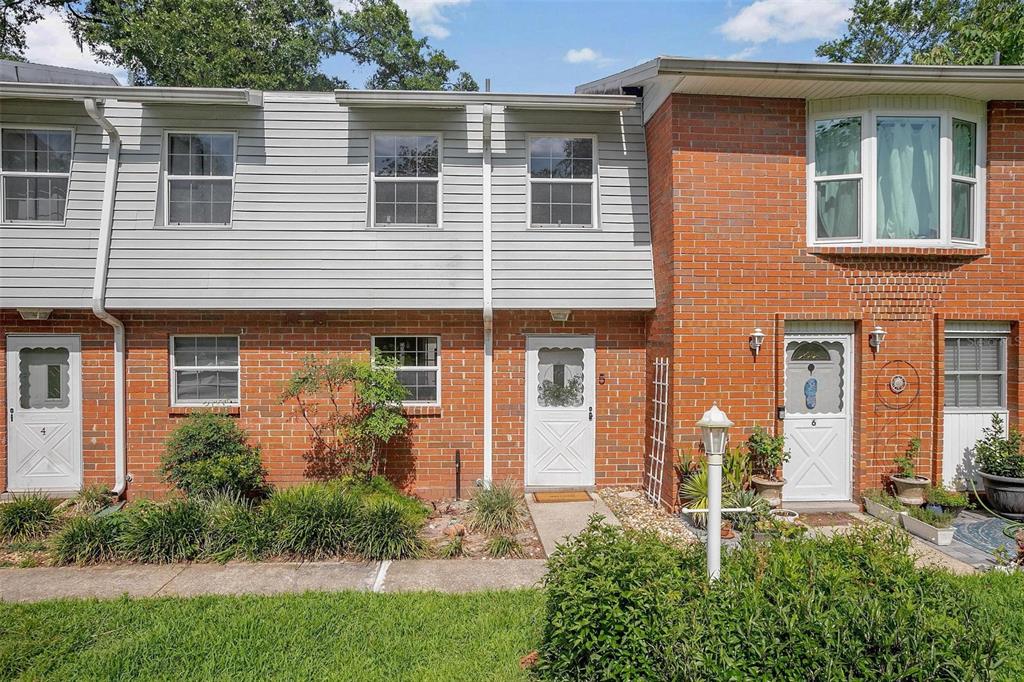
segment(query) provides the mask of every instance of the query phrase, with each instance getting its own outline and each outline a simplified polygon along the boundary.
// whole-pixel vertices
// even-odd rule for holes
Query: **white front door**
[[[7,404],[8,440],[8,489],[15,492],[32,490],[53,491],[74,491],[80,489],[82,481],[81,389],[80,341],[77,336],[9,336],[7,340]]]
[[[785,353],[785,412],[784,429],[786,445],[792,456],[782,469],[786,480],[783,491],[784,501],[847,501],[852,497],[852,430],[851,425],[853,386],[852,362],[850,357],[851,341],[849,335],[786,335]]]
[[[592,486],[595,482],[595,423],[594,419],[595,389],[595,342],[592,336],[529,336],[527,341],[526,398],[527,402],[526,443],[526,485],[542,487],[571,487]]]

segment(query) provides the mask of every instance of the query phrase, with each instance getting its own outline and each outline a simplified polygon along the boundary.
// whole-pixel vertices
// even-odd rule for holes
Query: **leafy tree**
[[[997,50],[1002,64],[1024,64],[1024,3],[1019,0],[856,0],[846,34],[819,46],[815,53],[833,62],[945,64],[992,64]]]
[[[40,20],[46,10],[58,8],[65,4],[60,0],[0,0],[0,59],[24,61],[24,53],[26,46],[26,27]]]

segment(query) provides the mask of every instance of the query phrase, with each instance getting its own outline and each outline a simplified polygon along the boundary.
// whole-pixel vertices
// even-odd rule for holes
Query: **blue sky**
[[[484,78],[491,77],[494,91],[571,92],[574,86],[635,65],[660,54],[706,58],[812,61],[817,44],[843,32],[851,0],[396,0],[409,14],[416,35],[428,37],[433,45],[444,50],[483,85]],[[28,58],[32,61],[111,71],[77,48],[58,17],[51,15],[28,29]],[[356,68],[347,58],[338,56],[324,62],[324,71],[347,79],[352,87],[362,87],[369,71]],[[348,7],[350,0],[331,0],[340,8]]]

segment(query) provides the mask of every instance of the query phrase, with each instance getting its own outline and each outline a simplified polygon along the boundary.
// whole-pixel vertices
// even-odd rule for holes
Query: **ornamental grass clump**
[[[521,543],[514,537],[506,535],[498,535],[489,539],[486,543],[486,548],[490,557],[499,559],[510,558],[521,558],[523,555],[523,549]]]
[[[46,497],[43,493],[31,492],[23,494],[15,494],[10,501],[0,503],[0,539],[7,541],[21,541],[41,538],[50,532],[57,526],[59,519],[57,508],[60,501]]]
[[[144,501],[132,504],[126,511],[117,537],[116,548],[119,555],[128,560],[144,563],[168,563],[194,560],[200,557],[203,550],[208,521],[207,508],[202,501],[190,499],[177,499],[160,504]]]
[[[252,501],[238,495],[223,493],[211,499],[207,505],[208,525],[204,546],[204,556],[221,563],[234,559],[253,561],[259,560],[270,552],[274,537],[260,506]]]
[[[514,534],[523,529],[526,523],[527,513],[525,499],[522,489],[511,480],[504,480],[478,489],[468,505],[470,528],[488,534]]]
[[[358,501],[338,483],[308,483],[275,492],[264,504],[262,511],[273,535],[273,552],[306,559],[321,559],[345,553],[358,511]]]
[[[84,565],[112,561],[117,558],[118,537],[123,525],[125,514],[115,513],[100,516],[86,515],[72,517],[67,523],[51,540],[51,557],[56,565]]]
[[[412,513],[399,502],[389,497],[381,497],[367,500],[358,514],[352,530],[351,542],[352,550],[362,558],[376,560],[389,560],[414,557],[420,554],[423,547],[419,535],[423,522],[423,517],[417,513]]]

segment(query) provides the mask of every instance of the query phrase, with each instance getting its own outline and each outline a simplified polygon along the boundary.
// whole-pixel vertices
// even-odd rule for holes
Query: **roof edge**
[[[473,104],[493,104],[515,109],[570,109],[614,111],[633,108],[639,103],[636,97],[624,95],[584,94],[539,94],[445,91],[354,90],[335,90],[335,99],[340,106],[373,108],[378,107],[412,107],[448,109],[458,109]]]
[[[82,101],[86,99],[109,100],[155,104],[216,104],[250,106],[262,106],[263,91],[246,89],[139,86],[101,86],[15,82],[0,82],[0,98],[32,99],[54,101]]]

